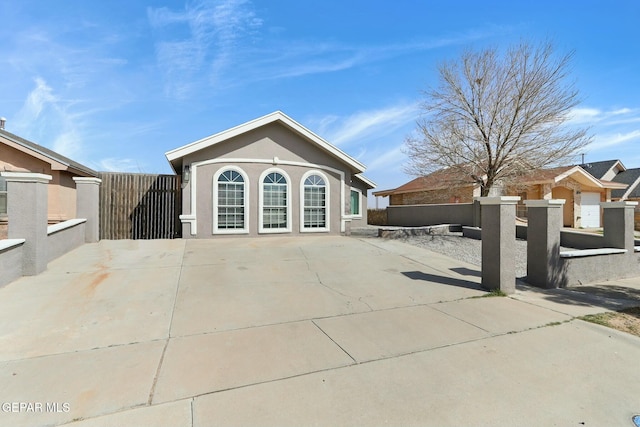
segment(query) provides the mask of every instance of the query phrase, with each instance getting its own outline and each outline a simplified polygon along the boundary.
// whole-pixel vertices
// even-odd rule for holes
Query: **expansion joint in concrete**
[[[153,382],[151,387],[147,404],[151,406],[153,399],[157,383],[160,373],[164,359],[165,355],[170,339],[171,338],[167,338],[159,361],[157,369],[154,376]]]
[[[355,364],[357,364],[358,363],[355,358],[351,355],[339,344],[329,335],[314,321],[312,319],[312,323],[328,338],[350,358],[352,359]]]

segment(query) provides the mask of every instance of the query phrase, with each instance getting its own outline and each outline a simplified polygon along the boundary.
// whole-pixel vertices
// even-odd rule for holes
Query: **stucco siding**
[[[51,168],[50,164],[42,160],[36,158],[3,143],[4,144],[0,144],[0,170],[13,171],[31,172],[47,174],[51,174]]]
[[[321,168],[286,165],[275,165],[268,163],[231,163],[223,162],[203,165],[196,167],[196,209],[197,233],[196,238],[210,238],[214,236],[214,183],[214,177],[218,171],[222,171],[231,167],[246,174],[245,190],[248,194],[248,202],[245,207],[248,211],[248,232],[240,232],[236,235],[255,236],[269,233],[260,233],[259,224],[261,212],[260,205],[261,182],[260,177],[266,171],[280,171],[289,179],[288,194],[289,199],[288,214],[290,218],[290,229],[287,234],[307,234],[300,232],[301,210],[301,201],[300,194],[303,176],[310,171],[316,171],[328,179],[329,197],[327,201],[329,217],[329,234],[340,234],[342,217],[341,210],[341,196],[348,194],[349,188],[345,185],[343,189],[340,174]],[[183,191],[188,194],[193,183],[193,178]],[[185,203],[186,209],[191,209],[190,198]]]
[[[185,164],[213,159],[227,158],[232,159],[272,159],[276,157],[281,160],[324,165],[338,169],[344,169],[344,164],[308,141],[287,129],[284,125],[273,123],[240,135],[218,144],[206,148],[186,156],[184,160]]]
[[[357,179],[353,178],[351,186],[361,192],[360,217],[352,217],[350,227],[362,227],[367,225],[368,221],[367,215],[368,213],[368,194],[367,196],[368,189],[366,185]],[[347,207],[347,213],[350,213],[350,207]],[[350,196],[349,201],[350,203]]]
[[[72,178],[75,175],[67,171],[53,170],[50,164],[11,147],[5,144],[0,144],[0,170],[15,171],[26,171],[51,175],[52,179],[49,184],[48,189],[48,208],[47,219],[49,223],[59,222],[75,218],[76,214],[76,190],[75,183]]]
[[[337,150],[307,134],[289,127],[284,120],[265,124],[219,141],[185,153],[180,159],[179,168],[190,170],[190,180],[184,180],[182,191],[183,196],[182,217],[184,238],[209,238],[217,236],[252,236],[278,234],[304,235],[318,233],[328,233],[333,234],[348,233],[349,226],[367,224],[367,193],[369,185],[353,175],[362,171],[356,162],[351,163]],[[286,227],[272,228],[265,223],[268,219],[262,196],[265,176],[271,172],[280,172],[288,182],[287,213]],[[326,200],[325,221],[321,220],[322,210],[317,208],[307,212],[315,221],[314,226],[304,227],[304,181],[312,170],[325,179]],[[243,177],[245,196],[243,212],[235,199],[230,205],[218,207],[218,180],[225,168],[230,168]],[[360,215],[351,216],[350,205],[352,185],[362,192]],[[272,207],[274,215],[281,215],[277,207]],[[218,225],[218,221],[225,222],[226,227]],[[236,190],[230,190],[232,195],[237,195]],[[277,227],[278,221],[270,225]],[[240,180],[236,174],[234,180]]]
[[[52,179],[49,186],[48,205],[48,222],[51,223],[65,221],[76,217],[76,185],[71,177],[75,176],[65,171],[52,171],[51,175]]]

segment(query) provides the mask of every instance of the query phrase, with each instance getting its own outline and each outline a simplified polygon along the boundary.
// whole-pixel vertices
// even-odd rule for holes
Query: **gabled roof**
[[[375,182],[372,181],[361,174],[355,174],[354,177],[358,179],[370,188],[375,188],[376,186]]]
[[[606,189],[621,189],[626,188],[625,184],[598,179],[586,171],[580,166],[564,166],[552,168],[536,170],[518,179],[518,183],[523,184],[546,184],[544,183],[554,184],[559,182],[566,178],[570,177],[581,184],[594,187]]]
[[[428,175],[416,178],[401,186],[393,189],[377,191],[372,193],[375,196],[385,197],[391,195],[442,189],[453,187],[467,186],[471,186],[475,185],[471,179],[469,174],[465,173],[459,168],[444,168],[436,171]]]
[[[588,172],[593,176],[598,179],[602,179],[614,166],[619,165],[623,171],[626,169],[619,160],[605,160],[607,161],[592,162],[579,165],[583,169]]]
[[[636,168],[634,169],[628,169],[616,175],[613,180],[614,182],[628,184],[628,189],[617,189],[612,191],[612,198],[628,199],[632,199],[640,198],[640,168]]]
[[[383,197],[395,194],[399,194],[442,189],[457,186],[471,186],[476,185],[469,179],[469,175],[459,169],[449,168],[444,168],[426,176],[417,178],[395,189],[378,191],[373,193],[374,196],[379,196]],[[565,166],[533,171],[519,178],[517,183],[530,185],[550,183],[549,184],[557,183],[570,176],[575,180],[582,184],[594,187],[603,188],[618,189],[622,190],[626,188],[626,184],[621,182],[615,182],[600,180],[585,171],[579,166]]]
[[[26,153],[32,156],[51,164],[53,170],[66,170],[79,175],[97,177],[99,173],[87,167],[47,148],[27,140],[0,128],[0,141],[10,146]]]
[[[182,158],[187,155],[228,140],[242,134],[272,123],[278,122],[287,127],[308,141],[346,164],[356,173],[361,173],[366,169],[364,165],[355,159],[298,123],[280,111],[277,111],[232,128],[207,137],[165,153],[166,158],[171,164],[176,173],[181,173],[182,165]]]

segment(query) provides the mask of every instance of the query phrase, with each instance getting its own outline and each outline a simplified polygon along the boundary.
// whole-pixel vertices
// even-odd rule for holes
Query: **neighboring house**
[[[566,199],[563,209],[563,226],[574,227],[601,227],[601,213],[600,202],[612,200],[612,191],[626,189],[626,184],[596,178],[579,166],[562,167],[539,170],[518,179],[517,183],[497,190],[502,194],[520,196],[522,200],[518,206],[518,216],[526,216],[525,199]],[[389,205],[426,204],[459,203],[470,203],[474,197],[480,196],[480,186],[471,182],[469,177],[459,175],[462,174],[450,168],[440,170],[424,177],[417,178],[395,189],[373,192],[376,197],[390,197]]]
[[[471,183],[466,183],[468,177],[456,169],[446,168],[434,172],[425,176],[416,178],[401,186],[394,189],[377,191],[371,194],[376,197],[389,197],[389,205],[435,204],[458,203],[468,203],[472,202],[474,197],[480,196],[480,187]]]
[[[605,161],[582,164],[580,166],[596,178],[600,179],[609,180],[618,183],[628,185],[623,189],[616,189],[612,191],[611,196],[612,200],[621,200],[640,201],[640,168],[626,169],[620,160],[609,160]]]
[[[367,225],[367,191],[376,185],[362,175],[366,166],[280,112],[270,114],[165,153],[175,172],[183,177],[183,205],[182,210],[183,238],[210,238],[214,236],[325,233],[337,234],[348,233],[351,227]]]
[[[0,128],[0,171],[23,172],[32,172],[45,174],[53,176],[48,188],[48,222],[51,224],[75,218],[76,214],[76,187],[73,177],[97,177],[97,172],[85,166],[55,152],[4,130]],[[0,176],[0,234],[6,234],[7,218],[7,204],[12,202],[6,198],[6,182]]]

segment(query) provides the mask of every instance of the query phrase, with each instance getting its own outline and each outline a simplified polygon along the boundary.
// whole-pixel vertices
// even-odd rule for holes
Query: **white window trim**
[[[351,202],[351,191],[355,191],[359,194],[358,196],[359,210],[359,214],[351,214],[352,208],[350,204],[349,213],[348,217],[355,219],[360,219],[363,217],[362,214],[363,209],[362,202],[362,191],[359,189],[354,187],[350,187],[349,198],[349,202]]]
[[[197,193],[198,171],[200,166],[204,166],[225,163],[223,164],[236,163],[245,164],[249,163],[260,164],[274,164],[275,159],[251,158],[216,158],[191,163],[191,177],[190,181],[187,185],[190,196],[189,201],[189,212],[179,215],[182,224],[189,224],[190,228],[190,235],[196,236],[198,231],[198,221],[197,217],[198,201]],[[297,166],[325,170],[339,176],[340,182],[339,190],[340,194],[340,232],[344,233],[346,230],[346,222],[350,222],[350,218],[345,212],[347,186],[345,182],[345,175],[344,171],[328,166],[312,163],[282,160],[278,159],[278,164],[282,165]]]
[[[330,232],[330,212],[331,208],[330,187],[329,179],[325,174],[318,170],[310,170],[303,175],[300,182],[300,209],[299,213],[300,223],[299,231],[303,233],[326,232]],[[326,226],[323,228],[305,228],[304,225],[304,182],[310,175],[319,175],[325,182],[325,222]]]
[[[259,209],[258,216],[259,234],[265,234],[291,233],[292,229],[291,222],[292,224],[291,203],[291,180],[288,174],[283,169],[273,167],[275,168],[269,168],[262,172],[259,179]],[[285,179],[286,183],[287,197],[286,211],[287,221],[286,228],[279,228],[275,229],[271,228],[264,228],[264,220],[263,216],[264,206],[264,178],[271,173],[280,173]]]
[[[213,221],[212,234],[249,234],[249,214],[250,210],[249,203],[249,188],[250,188],[248,175],[240,168],[236,166],[225,166],[216,171],[213,177],[213,186],[212,190],[213,198]],[[244,228],[240,229],[218,229],[218,179],[220,175],[229,170],[237,172],[243,177],[244,181]]]

